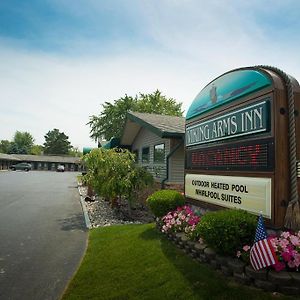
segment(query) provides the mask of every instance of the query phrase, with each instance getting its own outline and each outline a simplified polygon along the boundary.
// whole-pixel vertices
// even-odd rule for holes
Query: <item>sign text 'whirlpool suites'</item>
[[[271,178],[244,177],[222,176],[195,174],[186,174],[185,181],[185,195],[190,198],[202,201],[216,205],[231,208],[237,208],[246,210],[258,214],[262,213],[263,216],[271,218]]]

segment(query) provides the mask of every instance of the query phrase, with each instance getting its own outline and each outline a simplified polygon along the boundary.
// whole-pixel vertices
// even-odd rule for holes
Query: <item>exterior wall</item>
[[[7,160],[1,160],[0,158],[0,170],[5,170],[9,169],[9,166],[13,164],[14,162],[15,164],[15,162]]]
[[[156,135],[150,131],[144,128],[142,128],[136,137],[132,145],[132,152],[138,151],[138,163],[142,166],[146,168],[150,172],[151,172],[155,179],[160,182],[166,178],[166,157],[170,150],[170,139],[163,139]],[[158,144],[162,144],[163,142],[165,146],[165,158],[164,163],[154,163],[154,146]],[[150,156],[149,163],[142,163],[142,149],[149,146],[150,150]]]
[[[183,144],[181,140],[177,139],[172,139],[171,142],[171,149],[174,149],[179,143],[182,143],[182,145],[177,149],[175,153],[171,156],[169,164],[169,178],[168,182],[174,184],[183,184],[184,180],[184,165],[185,161],[184,152],[184,142]]]
[[[142,128],[135,139],[132,145],[132,152],[138,151],[138,163],[152,173],[154,177],[158,182],[162,182],[166,177],[167,174],[166,169],[167,162],[165,157],[182,141],[178,139],[163,139],[158,136],[150,131],[144,128]],[[169,178],[166,184],[166,189],[173,185],[177,187],[175,189],[181,190],[183,186],[184,178],[184,145],[183,143],[171,157],[169,161]],[[164,163],[154,163],[154,146],[163,143],[164,143],[165,147],[165,156]],[[142,149],[149,146],[150,150],[150,158],[149,163],[142,163]],[[179,189],[177,185],[181,187]]]
[[[37,170],[52,171],[56,171],[57,167],[60,165],[64,165],[65,167],[65,171],[79,171],[81,170],[81,166],[77,164],[71,163],[65,163],[49,162],[36,161],[32,162],[28,162],[31,163],[32,167],[33,170]]]
[[[82,167],[80,164],[72,162],[65,162],[50,161],[42,160],[40,155],[38,159],[32,159],[33,155],[19,155],[22,156],[18,159],[14,159],[12,155],[9,155],[3,154],[4,158],[3,156],[2,158],[0,153],[0,170],[8,170],[11,165],[16,164],[22,162],[26,162],[31,164],[32,166],[32,170],[56,171],[57,167],[61,164],[65,166],[65,170],[68,171],[81,171]],[[13,158],[10,160],[10,156]]]

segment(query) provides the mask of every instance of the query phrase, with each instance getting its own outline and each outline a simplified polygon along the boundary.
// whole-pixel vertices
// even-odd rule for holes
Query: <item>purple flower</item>
[[[290,251],[286,251],[282,253],[281,254],[281,255],[285,262],[290,262],[292,258],[292,253]]]
[[[285,270],[285,263],[281,262],[277,262],[277,263],[273,265],[274,269],[278,272],[283,270],[284,268]]]

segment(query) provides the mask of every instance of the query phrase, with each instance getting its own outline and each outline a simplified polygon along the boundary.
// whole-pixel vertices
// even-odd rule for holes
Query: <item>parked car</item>
[[[64,172],[65,170],[64,165],[58,165],[57,170],[57,172]]]
[[[21,170],[28,171],[32,169],[32,168],[31,164],[27,163],[23,163],[25,162],[21,163],[18,163],[10,166],[10,168],[12,171]]]

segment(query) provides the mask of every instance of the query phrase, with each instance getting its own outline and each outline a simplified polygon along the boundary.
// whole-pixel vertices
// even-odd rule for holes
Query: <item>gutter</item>
[[[167,156],[166,159],[167,159],[166,170],[166,177],[162,180],[161,185],[161,189],[165,189],[165,183],[169,178],[169,160],[171,157],[179,148],[184,142],[184,138],[182,138],[180,143],[175,146],[170,152]]]

